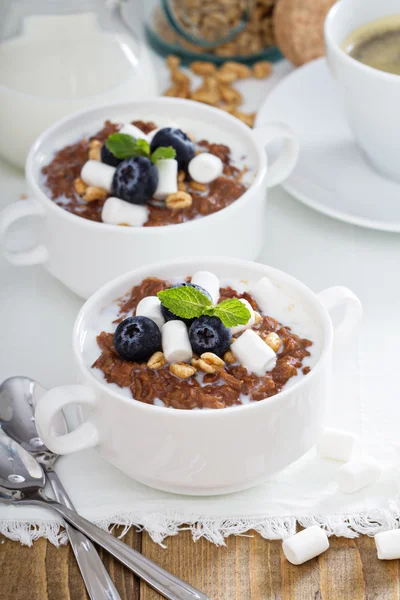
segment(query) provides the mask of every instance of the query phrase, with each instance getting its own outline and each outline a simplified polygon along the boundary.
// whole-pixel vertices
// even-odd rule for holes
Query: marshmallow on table
[[[255,314],[253,309],[250,303],[245,299],[240,299],[240,302],[244,304],[248,309],[250,313],[250,316],[248,322],[244,325],[239,325],[231,328],[232,335],[236,335],[238,333],[250,328],[254,325],[255,319]]]
[[[223,172],[223,164],[220,158],[210,153],[203,152],[197,155],[188,163],[188,171],[190,176],[194,181],[205,184],[209,183],[219,177]]]
[[[311,526],[289,538],[284,541],[282,547],[284,553],[288,561],[292,564],[299,565],[317,556],[326,551],[329,547],[329,541],[326,532],[317,526]]]
[[[336,481],[341,491],[349,494],[354,493],[377,480],[381,474],[381,469],[378,463],[372,459],[361,459],[359,460],[352,460],[343,465],[336,473]]]
[[[173,363],[183,361],[188,361],[192,358],[193,354],[189,338],[187,327],[183,321],[177,320],[172,320],[165,323],[162,328],[162,348],[165,358],[168,363]]]
[[[354,446],[358,439],[356,434],[346,431],[330,428],[325,428],[317,444],[317,450],[320,455],[326,458],[329,458],[341,461],[348,461],[353,453]]]
[[[378,558],[382,560],[389,560],[400,559],[400,529],[396,529],[377,533],[374,537],[376,545]]]
[[[113,178],[116,168],[96,160],[89,160],[83,165],[80,176],[81,178],[88,186],[95,186],[104,189],[108,192],[111,192]]]
[[[210,295],[212,299],[213,304],[217,304],[220,296],[220,289],[219,280],[217,276],[213,273],[208,271],[198,271],[192,276],[191,283],[199,286],[206,290]]]
[[[102,209],[102,220],[104,223],[116,225],[128,225],[134,227],[138,227],[143,226],[148,219],[148,210],[147,206],[132,204],[116,197],[109,197],[105,202]]]
[[[136,316],[144,316],[149,318],[157,324],[160,329],[164,326],[165,320],[162,314],[161,309],[161,303],[157,296],[149,296],[142,299],[138,304],[136,310]]]
[[[261,377],[274,368],[276,364],[276,354],[252,329],[248,329],[229,347],[237,360],[250,372],[252,372]]]
[[[130,124],[127,124],[123,125],[119,131],[119,133],[127,134],[136,139],[144,139],[148,142],[148,136],[141,130],[137,127],[129,123]]]
[[[175,159],[157,159],[156,165],[158,172],[158,182],[157,187],[153,195],[155,199],[164,200],[169,194],[176,193],[178,190],[177,181],[178,163]]]

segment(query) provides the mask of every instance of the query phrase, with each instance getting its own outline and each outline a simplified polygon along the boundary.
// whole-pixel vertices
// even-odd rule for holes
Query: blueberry
[[[124,360],[133,362],[142,361],[146,361],[157,351],[161,348],[161,334],[159,328],[154,321],[147,317],[141,316],[128,317],[119,324],[114,334],[114,346],[120,357]]]
[[[117,197],[133,204],[144,204],[152,197],[157,187],[158,181],[158,171],[156,166],[148,158],[141,156],[129,158],[121,162],[116,168],[112,183],[112,194]]]
[[[101,149],[101,161],[106,164],[111,166],[116,167],[122,162],[122,159],[120,159],[114,156],[111,151],[107,148],[106,144],[104,143]]]
[[[218,317],[202,316],[194,321],[189,330],[189,337],[193,352],[199,355],[205,352],[211,352],[221,357],[230,347],[232,339],[232,334],[230,329],[226,328]]]
[[[177,159],[179,169],[185,169],[190,161],[195,155],[195,145],[185,133],[180,129],[168,127],[160,130],[153,138],[151,142],[151,152],[154,152],[159,146],[172,146],[176,152],[176,161]]]
[[[166,321],[175,320],[180,320],[184,322],[188,327],[193,323],[195,319],[193,317],[192,319],[184,318],[175,315],[167,308],[161,304],[161,311],[163,316]],[[211,300],[211,296],[205,289],[198,285],[185,282],[172,285],[169,289],[187,286],[196,288],[202,292]]]

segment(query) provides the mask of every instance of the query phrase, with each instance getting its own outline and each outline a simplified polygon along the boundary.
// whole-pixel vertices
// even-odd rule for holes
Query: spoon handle
[[[99,556],[92,542],[79,531],[66,522],[65,526],[68,537],[88,592],[91,600],[122,600]],[[75,510],[73,505],[66,492],[58,476],[54,471],[46,469],[46,473],[57,501],[72,510]]]
[[[52,508],[56,511],[67,521],[92,540],[101,546],[118,560],[162,595],[169,600],[211,600],[204,594],[162,568],[152,561],[108,533],[99,528],[73,511],[59,503],[46,497],[31,497],[18,502],[29,504],[44,505]]]

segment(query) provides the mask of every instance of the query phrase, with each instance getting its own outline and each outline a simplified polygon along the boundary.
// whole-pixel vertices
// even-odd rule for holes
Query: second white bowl
[[[297,160],[298,146],[295,136],[289,128],[280,124],[271,124],[252,130],[237,119],[222,111],[196,102],[170,98],[159,98],[152,100],[109,105],[77,113],[58,122],[41,135],[31,149],[26,163],[26,175],[31,195],[29,199],[11,204],[0,215],[0,236],[6,258],[14,265],[43,264],[47,270],[80,296],[86,298],[107,281],[131,269],[162,259],[178,259],[184,256],[198,254],[210,257],[222,254],[238,258],[255,259],[263,246],[265,230],[266,190],[282,181],[289,175]],[[106,119],[118,122],[128,122],[134,119],[153,120],[156,124],[175,120],[183,130],[190,131],[198,139],[205,139],[227,145],[245,157],[245,163],[254,172],[254,179],[247,191],[227,208],[206,217],[176,225],[140,228],[121,227],[87,220],[68,212],[53,202],[47,195],[43,186],[41,170],[50,160],[55,151],[102,128]],[[30,216],[39,217],[40,226],[36,231],[37,244],[27,250],[12,253],[7,244],[7,233],[13,225],[22,229],[23,220]],[[268,167],[264,146],[277,139],[283,140],[281,151],[275,162]]]

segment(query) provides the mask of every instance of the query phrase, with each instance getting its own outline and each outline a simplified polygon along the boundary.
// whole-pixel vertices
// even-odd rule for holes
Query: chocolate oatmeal
[[[188,363],[183,366],[196,371],[189,377],[185,373],[182,379],[170,371],[171,366],[162,361],[161,357],[155,356],[153,362],[153,369],[148,366],[151,362],[131,362],[121,359],[114,346],[114,334],[103,331],[96,337],[101,353],[91,368],[102,370],[106,382],[116,384],[122,388],[129,388],[134,399],[150,404],[161,402],[167,407],[182,409],[207,408],[223,408],[251,401],[259,401],[273,396],[280,392],[289,380],[297,376],[305,376],[310,370],[310,366],[304,366],[304,360],[311,355],[309,349],[312,344],[310,340],[301,338],[270,316],[261,315],[260,308],[249,292],[240,293],[230,287],[220,287],[220,301],[230,298],[245,299],[259,317],[251,328],[267,343],[272,339],[276,352],[276,363],[273,369],[262,376],[257,376],[239,364],[231,352],[226,352],[223,358],[209,362],[212,368],[205,370],[199,366],[199,357],[195,355],[190,363],[197,366],[193,369]],[[121,322],[129,314],[134,315],[137,306],[142,299],[151,296],[156,296],[158,292],[169,288],[171,284],[166,281],[154,278],[146,278],[140,285],[133,287],[130,294],[118,300],[118,317],[116,322]],[[245,332],[236,333],[234,338],[239,338]],[[156,361],[159,368],[154,368]]]
[[[199,140],[195,145],[197,153],[208,153],[218,157],[223,163],[222,174],[207,184],[199,183],[191,178],[187,171],[180,170],[178,178],[178,193],[183,191],[191,197],[190,204],[177,209],[168,207],[168,203],[156,201],[150,198],[146,206],[148,210],[147,219],[142,225],[146,227],[178,224],[217,212],[230,205],[247,190],[241,179],[246,172],[246,168],[239,170],[233,163],[230,148],[222,144],[211,143],[206,140]],[[52,200],[58,205],[69,212],[86,219],[103,223],[102,213],[103,207],[109,197],[115,194],[96,188],[94,192],[94,200],[90,197],[85,197],[84,193],[88,186],[80,179],[82,168],[90,157],[91,143],[97,143],[100,148],[111,134],[118,132],[120,126],[107,120],[103,128],[91,137],[82,139],[56,152],[51,162],[42,169],[44,184]],[[136,120],[131,123],[146,134],[157,128],[155,123]],[[124,226],[131,223],[117,223]]]

